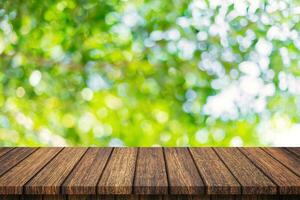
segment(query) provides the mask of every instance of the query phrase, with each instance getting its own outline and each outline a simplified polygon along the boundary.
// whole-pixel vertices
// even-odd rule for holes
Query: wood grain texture
[[[300,192],[300,178],[279,162],[273,158],[271,156],[261,149],[257,148],[240,148],[241,151],[262,171],[274,182],[279,186],[279,193],[282,194],[299,194]]]
[[[135,169],[137,154],[137,148],[114,148],[113,152],[107,165],[102,175],[98,184],[97,189],[98,194],[132,194],[132,189],[134,177]]]
[[[242,186],[242,194],[277,194],[277,186],[267,177],[256,167],[254,166],[252,162],[247,159],[238,149],[234,148],[214,148],[214,149],[221,159],[226,165],[227,167],[232,173]]]
[[[195,161],[197,167],[199,171],[207,189],[207,194],[220,194],[218,195],[225,194],[241,194],[241,187],[235,178],[227,168],[224,163],[220,160],[212,148],[190,148],[191,153]]]
[[[0,157],[13,149],[13,147],[0,147]]]
[[[36,150],[38,149],[36,148],[26,148],[20,147],[22,148],[16,148],[8,152],[2,156],[0,158],[0,164],[1,162],[0,169],[0,176],[4,174],[6,172],[24,159]]]
[[[286,150],[281,148],[261,148],[265,151],[282,164],[284,165],[300,177],[300,158],[294,154],[292,154]]]
[[[60,187],[63,182],[77,163],[83,155],[86,152],[87,148],[65,148],[34,177],[24,186],[26,194],[38,194],[55,195],[60,193]]]
[[[23,187],[26,183],[28,181],[43,167],[62,149],[60,148],[40,148],[10,170],[2,176],[0,178],[0,194],[22,194],[23,190]]]
[[[67,194],[96,194],[96,190],[97,184],[105,166],[108,160],[112,150],[112,148],[89,148],[85,155],[83,157],[63,184],[62,187],[62,193]]]
[[[134,193],[137,194],[168,194],[168,186],[167,173],[166,173],[164,157],[162,148],[140,148],[138,153],[138,157],[136,167],[136,171],[134,185]]]
[[[6,149],[0,148],[4,152],[0,158],[0,167],[3,173],[0,177],[0,199],[27,200],[112,200],[183,199],[191,199],[195,200],[206,199],[265,200],[300,199],[300,157],[298,153],[298,148],[262,148],[22,148]]]
[[[187,148],[165,148],[165,155],[167,170],[169,181],[169,190],[170,194],[205,194],[205,187],[191,156]]]
[[[286,148],[287,150],[293,153],[299,157],[300,157],[300,147],[288,147],[290,148]]]

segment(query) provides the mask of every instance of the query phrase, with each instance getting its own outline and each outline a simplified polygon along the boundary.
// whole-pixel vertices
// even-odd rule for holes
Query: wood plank
[[[0,199],[3,200],[21,200],[19,195],[0,195]]]
[[[280,148],[261,148],[265,151],[278,161],[288,168],[300,177],[300,157],[299,157],[292,153],[284,149]]]
[[[140,197],[139,195],[139,200],[163,200],[163,196],[161,195],[141,195]]]
[[[281,195],[280,200],[299,200],[300,196],[299,198],[299,195],[284,195],[286,196],[282,196]]]
[[[210,200],[210,196],[206,195],[167,195],[166,197],[165,195],[163,199],[166,200]]]
[[[67,199],[70,200],[91,200],[92,197],[89,195],[68,195]]]
[[[0,157],[13,149],[15,148],[11,147],[1,147],[0,150]]]
[[[134,194],[151,194],[153,195],[158,194],[168,194],[168,183],[163,152],[162,148],[139,148],[138,156],[136,168],[136,172],[134,184]]]
[[[205,187],[191,156],[187,148],[165,148],[165,155],[167,170],[169,181],[169,190],[170,194],[204,194],[205,190]]]
[[[139,200],[139,196],[137,195],[114,195],[114,200]]]
[[[0,164],[1,162],[0,169],[0,176],[1,176],[6,172],[24,159],[32,153],[38,149],[36,148],[28,148],[23,147],[19,148],[16,148],[8,152],[1,157],[0,158]]]
[[[43,195],[43,200],[67,200],[68,199],[67,196],[59,195]]]
[[[300,157],[300,147],[290,147],[286,148],[287,150],[295,154]]]
[[[97,184],[105,166],[113,148],[90,148],[84,156],[71,173],[63,184],[62,189],[63,194],[96,194],[96,188]]]
[[[43,196],[41,195],[24,195],[23,197],[23,194],[20,198],[20,200],[43,200]]]
[[[10,170],[2,176],[0,178],[0,194],[22,194],[23,190],[23,186],[43,167],[62,149],[60,148],[40,148]]]
[[[137,155],[137,148],[114,148],[113,152],[100,180],[98,184],[97,189],[98,194],[132,194],[132,188],[134,177],[135,167]]]
[[[60,187],[63,182],[77,163],[83,155],[86,152],[87,148],[65,148],[50,162],[32,179],[24,186],[25,192],[27,194],[36,194],[55,195],[60,193]]]
[[[220,195],[225,194],[241,194],[241,187],[235,178],[227,168],[224,163],[220,160],[212,148],[190,148],[191,153],[195,161],[197,167],[206,186],[207,190],[207,194],[216,194]]]
[[[300,194],[300,178],[293,173],[287,168],[268,154],[261,149],[257,148],[240,148],[240,149],[254,164],[270,178],[279,186],[279,193],[282,194]]]
[[[277,194],[277,186],[267,177],[244,156],[238,149],[234,148],[214,148],[214,149],[221,159],[239,182],[242,187],[242,193],[251,195],[252,194]]]
[[[234,200],[237,198],[233,195],[212,195],[211,197],[210,195],[210,200]]]
[[[115,200],[114,195],[98,195],[94,196],[95,195],[91,196],[91,200]]]

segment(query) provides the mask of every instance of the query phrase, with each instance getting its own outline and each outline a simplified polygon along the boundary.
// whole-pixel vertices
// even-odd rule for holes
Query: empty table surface
[[[287,196],[298,198],[300,194],[300,148],[93,148],[57,148],[52,147],[48,148],[0,148],[0,196],[5,197],[20,195],[35,197],[40,195],[49,196],[63,196],[102,195],[153,196],[191,196],[200,197],[229,196],[237,197],[242,196]]]

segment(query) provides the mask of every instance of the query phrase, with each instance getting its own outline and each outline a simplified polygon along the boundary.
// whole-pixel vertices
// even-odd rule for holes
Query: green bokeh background
[[[57,1],[53,0],[33,1],[12,0],[0,2],[0,146],[254,146],[299,145],[300,137],[300,4],[299,0],[271,1],[205,1],[155,0],[109,1],[101,0],[77,1],[73,0]]]

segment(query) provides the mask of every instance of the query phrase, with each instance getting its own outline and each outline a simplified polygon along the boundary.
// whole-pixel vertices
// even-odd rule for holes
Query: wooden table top
[[[275,195],[300,194],[300,148],[25,148],[21,148],[0,148],[0,195],[24,194],[45,195],[67,194],[72,195],[87,194],[91,195],[100,194],[118,194],[175,195],[229,195]]]

